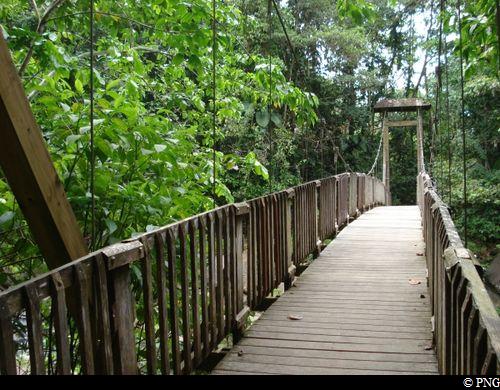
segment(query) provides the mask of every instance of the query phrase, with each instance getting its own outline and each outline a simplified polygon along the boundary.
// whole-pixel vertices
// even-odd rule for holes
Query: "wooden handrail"
[[[440,372],[444,374],[481,375],[497,375],[500,371],[500,323],[497,313],[478,272],[479,266],[475,263],[473,255],[464,247],[450,215],[448,208],[434,189],[430,176],[423,171],[417,178],[417,199],[422,213],[428,272],[428,277],[434,326],[434,336]]]
[[[36,373],[65,374],[72,373],[95,374],[190,374],[216,349],[220,342],[230,335],[236,340],[241,336],[249,311],[260,307],[281,283],[287,288],[292,285],[296,267],[321,252],[323,240],[334,236],[339,230],[362,212],[387,201],[387,192],[380,181],[370,176],[347,173],[307,183],[242,203],[226,205],[104,248],[10,289],[0,293],[0,374]],[[76,313],[65,311],[68,288],[78,301]],[[142,310],[137,311],[135,302],[142,302]]]

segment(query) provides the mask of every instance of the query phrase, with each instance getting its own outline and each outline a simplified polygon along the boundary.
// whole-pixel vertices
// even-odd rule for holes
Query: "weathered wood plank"
[[[424,319],[425,320],[429,320],[429,313],[422,313],[413,311],[410,309],[405,312],[401,312],[386,310],[377,312],[370,310],[368,313],[367,310],[359,310],[347,308],[343,308],[337,309],[333,308],[315,307],[291,304],[276,303],[270,313],[279,312],[290,312],[299,313],[304,316],[308,316],[312,318],[318,315],[331,315],[342,316],[347,315],[352,317],[350,318],[364,318],[383,319],[387,318],[397,320],[408,319],[412,321]]]
[[[61,375],[69,375],[71,371],[70,353],[68,339],[68,325],[66,301],[65,290],[60,273],[55,273],[51,275],[52,286],[52,310],[54,314],[54,322],[57,357],[57,373]]]
[[[284,350],[290,356],[306,356],[335,357],[340,357],[347,360],[357,360],[395,361],[420,363],[423,362],[436,364],[436,358],[430,353],[426,354],[414,353],[398,353],[376,352],[341,350],[335,348],[331,348],[327,345],[311,348],[311,343],[300,340],[281,340],[271,339],[243,338],[234,351],[244,350],[248,347],[253,347],[260,348],[266,351],[265,353],[271,353],[272,350],[278,348]]]
[[[224,276],[223,269],[224,255],[223,234],[225,222],[223,218],[223,210],[218,210],[215,216],[215,228],[216,260],[216,294],[215,298],[216,302],[217,339],[217,343],[221,342],[224,337],[224,329],[225,325],[224,320]]]
[[[176,235],[172,228],[166,231],[166,239],[168,255],[168,273],[169,295],[170,304],[169,307],[171,330],[171,338],[173,366],[174,374],[178,375],[181,374],[181,359],[182,361],[179,342],[179,328],[177,288],[177,265],[176,242]]]
[[[378,371],[374,370],[352,369],[333,368],[313,367],[304,367],[281,364],[276,364],[255,363],[247,361],[245,362],[236,362],[223,360],[218,367],[220,369],[253,372],[257,374],[264,373],[294,375],[342,375],[376,375],[374,374],[397,375],[409,374],[412,372],[390,371]]]
[[[413,314],[426,315],[430,314],[430,304],[423,299],[417,302],[418,297],[413,297],[415,300],[411,302],[412,296],[408,296],[406,301],[394,301],[379,299],[372,300],[368,299],[364,300],[361,296],[356,298],[344,300],[340,297],[331,301],[321,301],[319,295],[313,296],[310,295],[305,298],[299,295],[295,299],[283,299],[283,302],[277,302],[273,309],[286,308],[292,306],[299,310],[303,307],[305,311],[346,311],[350,313],[358,313],[363,314],[369,311],[374,311],[374,314],[383,314],[383,312],[395,312],[394,314],[398,314],[397,312],[408,313]],[[317,297],[318,301],[313,300]]]
[[[146,350],[147,372],[150,375],[156,374],[156,369],[157,365],[156,358],[156,342],[154,325],[153,292],[153,279],[151,254],[147,237],[140,240],[144,246],[145,256],[141,263],[141,270],[143,282],[144,323],[145,325]]]
[[[316,316],[306,316],[301,319],[300,322],[323,323],[330,323],[334,324],[336,323],[357,324],[362,325],[392,326],[420,329],[431,329],[430,321],[427,323],[421,323],[413,320],[401,321],[392,321],[387,319],[373,318],[351,317],[335,315],[318,315]],[[288,319],[290,314],[295,315],[301,314],[294,311],[285,311],[287,312],[273,313],[264,313],[261,318],[272,319]]]
[[[378,352],[399,353],[430,353],[424,349],[430,344],[425,340],[403,339],[391,338],[387,339],[371,337],[351,336],[337,336],[321,334],[313,334],[302,332],[291,333],[289,332],[282,332],[281,329],[275,331],[273,330],[257,328],[248,331],[245,336],[249,338],[260,338],[286,340],[297,340],[322,343],[330,343],[340,348],[346,345],[357,344],[361,350],[366,351],[373,349]],[[428,340],[432,339],[429,336]]]
[[[94,346],[93,342],[89,302],[89,282],[87,274],[80,263],[75,265],[77,285],[78,305],[78,313],[79,317],[78,321],[79,327],[80,345],[82,372],[86,375],[94,374],[95,370],[95,366],[93,346]]]
[[[202,356],[200,318],[199,295],[199,281],[198,277],[199,273],[198,270],[201,270],[202,264],[201,258],[198,256],[199,252],[199,242],[196,235],[197,229],[197,224],[194,220],[189,223],[190,268],[191,278],[191,296],[192,310],[193,332],[194,360],[194,364],[195,368],[201,362]]]
[[[46,372],[45,368],[43,352],[42,327],[42,320],[40,308],[40,300],[36,286],[31,285],[25,287],[27,304],[26,313],[28,334],[30,363],[31,369],[31,374],[38,375],[42,375]]]
[[[417,126],[417,121],[415,120],[402,120],[400,121],[390,121],[386,122],[386,126],[389,127],[410,127]]]
[[[209,279],[209,291],[210,301],[209,310],[210,332],[210,349],[216,348],[217,343],[216,303],[216,274],[215,270],[216,264],[215,227],[215,219],[213,214],[208,214],[208,257]]]
[[[189,293],[189,285],[188,270],[189,266],[188,261],[187,227],[185,223],[184,223],[179,226],[180,256],[180,263],[181,279],[180,281],[182,294],[182,326],[183,348],[183,358],[184,364],[183,371],[185,374],[189,374],[192,368],[191,351],[191,333],[190,316]]]
[[[209,356],[210,348],[210,335],[209,312],[209,301],[207,298],[209,288],[208,281],[207,261],[206,238],[207,231],[205,218],[201,217],[198,224],[199,232],[199,251],[200,273],[201,297],[202,322],[201,323],[202,330],[201,330],[203,346],[203,357]]]
[[[232,291],[231,268],[232,267],[231,260],[231,225],[230,227],[231,217],[230,213],[233,207],[228,207],[224,209],[223,216],[224,221],[223,238],[224,243],[223,246],[224,260],[223,265],[224,295],[224,306],[225,328],[224,334],[226,335],[231,332],[232,322],[231,323],[232,315]]]
[[[342,328],[339,324],[334,326],[329,325],[310,323],[305,322],[294,326],[295,321],[282,321],[260,320],[258,323],[253,325],[251,329],[256,331],[267,332],[298,333],[316,335],[325,335],[347,337],[369,337],[375,339],[382,339],[387,341],[392,340],[408,339],[413,340],[430,340],[431,336],[430,332],[424,330],[411,332],[402,327],[395,332],[384,327],[377,329],[371,326],[351,326]]]
[[[17,375],[15,344],[13,330],[12,321],[7,309],[7,306],[3,298],[0,301],[0,374],[5,375]]]
[[[157,274],[156,277],[157,285],[159,321],[160,355],[160,363],[161,373],[167,376],[170,372],[170,356],[168,346],[169,332],[167,302],[167,279],[165,267],[164,241],[163,237],[160,233],[156,233],[155,236],[156,262],[156,270]]]
[[[269,354],[264,354],[255,347],[243,347],[241,351],[237,352],[232,352],[227,361],[239,362],[264,363],[272,364],[279,360],[287,365],[293,365],[299,367],[316,367],[346,369],[386,371],[411,372],[416,374],[431,373],[435,373],[435,365],[431,363],[418,363],[410,362],[363,360],[353,360],[345,359],[344,355],[339,358],[325,357],[319,357],[291,356],[283,353],[279,355],[273,353]],[[283,357],[283,359],[277,359],[278,356]]]
[[[97,254],[94,259],[94,283],[95,287],[94,302],[95,309],[98,314],[96,322],[96,332],[98,340],[96,355],[97,357],[96,372],[100,374],[114,374],[113,361],[112,341],[111,326],[110,309],[108,285],[108,280],[105,262],[102,254]]]
[[[132,300],[130,266],[128,263],[119,267],[113,269],[108,273],[110,290],[110,302],[112,317],[113,351],[113,359],[114,373],[119,375],[129,374],[137,374],[137,358],[134,333],[135,312]],[[107,264],[109,269],[109,258],[106,258]]]

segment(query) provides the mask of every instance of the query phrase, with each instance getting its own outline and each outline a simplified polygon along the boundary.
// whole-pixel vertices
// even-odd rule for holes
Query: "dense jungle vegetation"
[[[469,215],[469,247],[487,261],[497,254],[500,225],[500,186],[499,137],[500,109],[498,0],[470,0],[462,2],[461,40],[458,32],[457,1],[375,0],[291,0],[272,3],[265,0],[216,0],[216,23],[212,23],[212,0],[188,0],[94,1],[94,99],[96,232],[91,238],[91,208],[90,173],[93,155],[90,146],[90,41],[89,0],[1,0],[0,23],[47,145],[90,248],[98,248],[224,203],[248,199],[309,180],[347,171],[369,172],[380,141],[380,122],[370,108],[383,97],[422,97],[436,108],[426,119],[427,162],[444,200],[448,203],[459,230],[463,220],[460,52],[463,56],[465,120]],[[0,290],[47,270],[7,183],[0,174]],[[394,130],[390,144],[393,204],[415,204],[416,160],[414,129]],[[213,133],[215,73],[215,139]],[[380,163],[374,173],[381,175]]]

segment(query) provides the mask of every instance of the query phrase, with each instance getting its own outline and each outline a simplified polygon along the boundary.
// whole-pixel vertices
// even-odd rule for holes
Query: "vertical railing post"
[[[337,211],[338,205],[337,193],[338,187],[337,182],[338,184],[338,178],[334,176],[333,178],[332,189],[333,193],[331,198],[332,202],[332,211],[331,215],[333,219],[333,236],[337,235],[339,230],[338,221]]]
[[[358,191],[357,198],[357,203],[358,215],[363,213],[363,201],[364,197],[363,193],[364,187],[364,181],[363,174],[357,174],[357,182],[358,180],[357,189],[357,193]]]
[[[107,278],[108,282],[109,300],[111,311],[112,343],[115,374],[124,375],[132,375],[138,373],[136,349],[134,331],[135,312],[134,308],[130,272],[130,263],[144,257],[144,249],[142,244],[138,241],[132,241],[127,243],[122,243],[111,246],[103,250],[103,255],[107,266],[108,274]]]
[[[387,124],[387,112],[384,111],[382,121],[383,155],[382,172],[384,186],[385,185],[389,190],[390,186],[390,156],[389,158],[390,143],[389,128]]]
[[[321,240],[319,236],[319,224],[318,209],[320,212],[320,194],[319,192],[321,187],[321,183],[320,179],[315,181],[316,189],[315,187],[313,202],[314,200],[314,210],[315,210],[313,218],[314,218],[314,235],[316,246],[315,244],[315,249],[313,253],[313,257],[318,257],[321,252]]]
[[[417,163],[418,173],[425,172],[424,155],[423,149],[424,151],[423,137],[424,139],[423,130],[423,113],[422,109],[417,109]]]
[[[351,173],[350,176],[350,187],[349,196],[350,200],[349,211],[350,218],[354,219],[358,217],[359,213],[358,206],[357,208],[358,202],[358,186],[357,173]]]
[[[284,285],[285,285],[285,289],[289,289],[293,284],[295,277],[296,267],[293,263],[293,250],[294,246],[293,243],[292,220],[292,210],[293,200],[295,193],[293,189],[286,190],[287,195],[286,208],[286,248],[285,260],[287,264],[287,268],[288,270]]]
[[[370,191],[369,192],[371,181],[371,177],[367,175],[365,178],[365,200],[366,210],[369,210],[370,208],[370,195],[369,197]]]
[[[0,302],[0,375],[13,375],[17,374],[15,346],[12,323],[10,314],[7,308],[6,302],[2,299]]]
[[[371,179],[372,183],[372,207],[375,207],[376,205],[376,182],[374,177],[372,175]]]
[[[233,293],[235,297],[234,301],[236,306],[236,316],[233,321],[232,326],[233,342],[237,342],[241,339],[245,325],[246,319],[249,313],[249,306],[244,304],[244,294],[245,282],[243,272],[244,268],[243,261],[243,255],[244,241],[243,226],[246,219],[247,223],[247,230],[249,227],[248,220],[250,209],[248,204],[244,202],[242,203],[234,204],[235,224],[235,253],[234,282]],[[252,260],[247,258],[247,262]],[[247,239],[249,233],[247,232]],[[247,285],[247,292],[249,288]]]

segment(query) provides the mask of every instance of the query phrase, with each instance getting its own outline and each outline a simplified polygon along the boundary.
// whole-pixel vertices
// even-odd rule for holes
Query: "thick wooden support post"
[[[39,128],[35,120],[16,69],[13,63],[6,43],[0,30],[0,142],[2,149],[0,153],[0,166],[16,198],[37,243],[48,265],[52,269],[85,255],[87,251],[79,226],[67,198],[62,184],[53,165]]]
[[[0,375],[13,375],[17,374],[15,344],[11,317],[8,312],[6,303],[2,300],[0,300]]]
[[[135,314],[130,273],[130,263],[144,256],[144,249],[142,244],[138,241],[134,241],[129,243],[114,245],[103,250],[103,255],[108,269],[109,301],[111,309],[111,315],[113,359],[114,373],[121,375],[136,375],[138,371],[134,329]]]
[[[385,186],[389,191],[390,187],[390,170],[389,149],[389,128],[387,125],[387,117],[386,119],[387,114],[383,113],[382,125],[383,137],[383,182]]]
[[[132,303],[130,272],[129,264],[117,269],[110,271],[109,275],[112,303],[113,348],[113,353],[115,373],[121,375],[130,374],[132,375],[137,374],[137,360],[135,348],[134,327],[134,311]]]
[[[287,263],[288,271],[286,279],[284,284],[286,289],[288,289],[292,286],[295,279],[296,267],[293,263],[293,243],[292,220],[292,209],[294,193],[294,189],[287,190],[288,193],[288,197],[286,205],[286,251],[285,258]]]
[[[418,109],[417,112],[417,161],[418,173],[420,173],[424,171],[424,165],[423,142],[423,113],[421,109]]]

